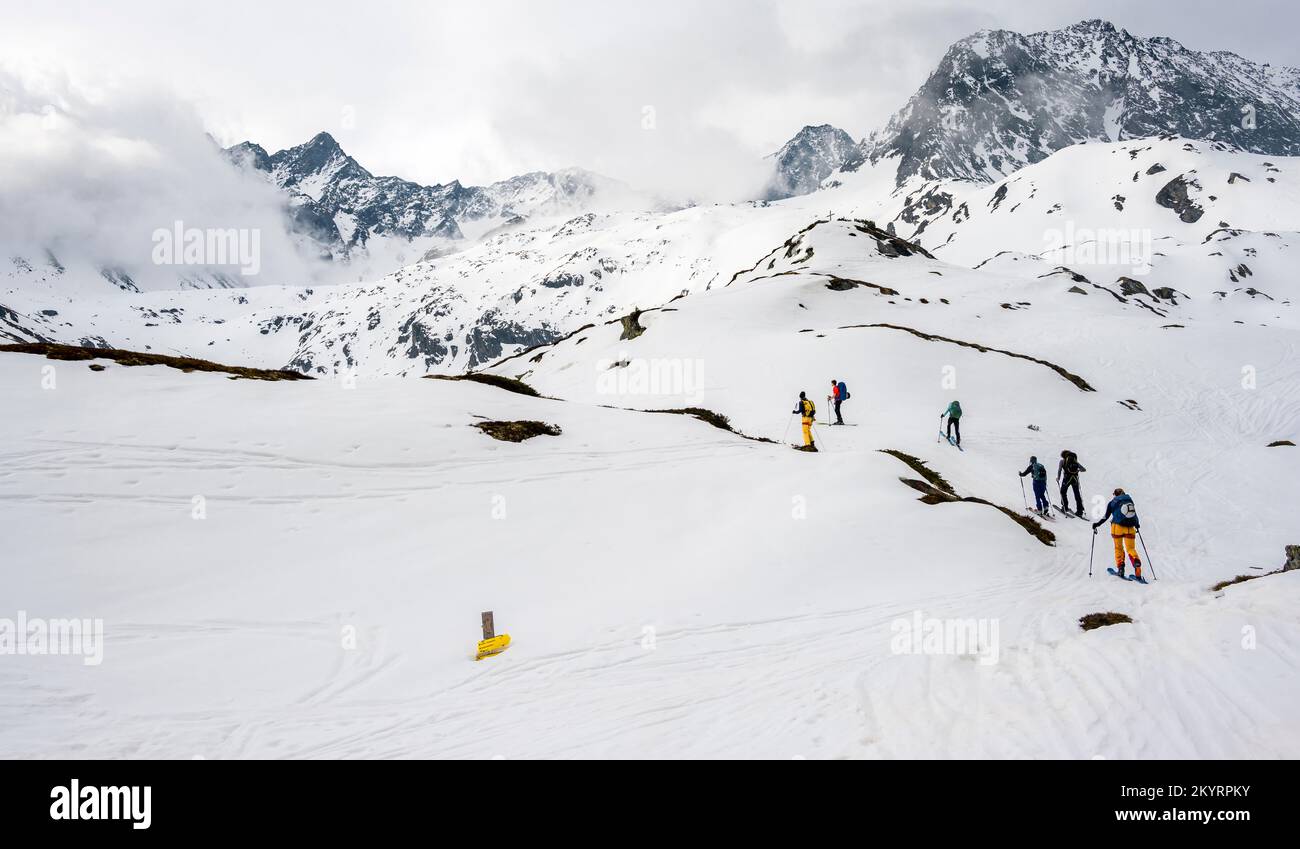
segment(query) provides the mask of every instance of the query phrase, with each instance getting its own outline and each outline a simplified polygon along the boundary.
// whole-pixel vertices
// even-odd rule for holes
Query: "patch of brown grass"
[[[1107,626],[1126,623],[1132,623],[1132,619],[1126,614],[1111,612],[1087,614],[1079,619],[1081,630],[1088,631]]]
[[[425,375],[426,379],[454,381],[468,381],[490,386],[517,394],[533,397],[544,397],[532,387],[521,380],[500,375],[477,372],[471,372],[460,375]]]
[[[494,421],[480,422],[473,425],[489,436],[500,441],[519,443],[538,436],[559,436],[562,432],[560,427],[542,422],[529,420],[519,421]]]
[[[943,342],[973,349],[983,353],[991,352],[1036,363],[1048,367],[1083,391],[1094,392],[1095,390],[1085,379],[1051,362],[1027,355],[970,342],[928,333],[904,326],[887,323],[864,324],[844,326],[838,329],[868,329],[873,328],[899,330],[929,341]]]
[[[945,503],[963,502],[980,504],[995,508],[1010,518],[1045,545],[1054,547],[1056,539],[1053,533],[1033,519],[985,499],[971,496],[965,497],[958,496],[950,484],[939,474],[931,469],[922,461],[906,453],[890,449],[883,449],[882,452],[899,459],[927,480],[923,481],[906,478],[899,478],[902,483],[922,493],[921,502],[931,505]]]
[[[898,459],[906,464],[932,485],[948,495],[955,497],[956,493],[951,484],[938,473],[929,468],[925,462],[911,455],[892,449],[882,449],[880,453],[885,453]]]
[[[728,417],[705,408],[697,407],[690,407],[686,408],[650,410],[644,410],[640,412],[672,414],[690,416],[715,427],[752,441],[767,443],[774,443],[771,439],[749,436],[739,431],[732,426]]]
[[[59,361],[79,361],[106,359],[128,367],[162,365],[188,373],[197,372],[223,373],[238,378],[269,381],[313,380],[310,376],[295,371],[263,369],[237,366],[230,366],[195,358],[147,353],[111,348],[95,348],[47,343],[22,343],[9,345],[0,345],[0,351],[43,355],[49,359]]]

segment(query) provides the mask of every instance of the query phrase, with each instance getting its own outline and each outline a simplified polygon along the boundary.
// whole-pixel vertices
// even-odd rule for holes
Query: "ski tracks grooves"
[[[662,467],[665,457],[687,464],[723,454],[754,450],[754,444],[719,434],[717,438],[689,444],[606,449],[578,448],[461,459],[445,458],[396,462],[369,462],[287,457],[273,452],[238,448],[210,449],[189,446],[48,441],[46,445],[6,456],[0,479],[0,501],[53,504],[132,503],[162,505],[189,503],[195,492],[205,493],[208,500],[274,505],[395,499],[452,488],[447,479],[454,476],[458,485],[497,486],[509,483],[535,483],[605,472],[616,466],[621,471],[647,471]],[[128,488],[112,490],[99,487],[106,473],[133,472]]]

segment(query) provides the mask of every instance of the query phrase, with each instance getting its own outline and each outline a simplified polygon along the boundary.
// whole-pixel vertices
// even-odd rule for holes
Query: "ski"
[[[1071,518],[1087,521],[1087,520],[1063,507],[1057,506],[1056,508],[1059,514],[1062,514]]]
[[[1127,581],[1132,579],[1128,575],[1121,575],[1115,568],[1108,568],[1108,573],[1121,579]]]

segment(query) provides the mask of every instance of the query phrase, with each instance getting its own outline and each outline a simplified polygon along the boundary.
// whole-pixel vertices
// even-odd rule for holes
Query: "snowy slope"
[[[0,330],[14,339],[44,338],[64,342],[103,340],[123,348],[173,352],[322,373],[355,369],[364,373],[411,374],[464,371],[541,341],[550,341],[594,319],[660,303],[680,294],[720,285],[792,231],[814,220],[835,202],[820,194],[777,204],[714,205],[664,213],[588,213],[566,220],[505,226],[463,249],[433,255],[377,280],[331,287],[260,287],[235,292],[113,293],[105,297],[63,287],[60,275],[25,262],[0,277],[0,305],[22,316]],[[871,174],[863,174],[853,190],[854,197],[874,196]],[[56,321],[42,315],[54,309]]]
[[[1098,283],[1113,285],[1122,277],[1136,278],[1149,288],[1172,288],[1196,298],[1212,298],[1217,292],[1234,293],[1256,286],[1286,296],[1285,269],[1292,262],[1300,224],[1300,159],[1247,154],[1200,142],[1167,138],[1070,147],[991,186],[954,181],[910,185],[895,195],[896,214],[882,213],[901,235],[918,241],[946,260],[975,267],[987,265],[1034,277],[1064,265]]]
[[[4,418],[0,534],[22,559],[10,592],[33,615],[67,612],[106,620],[105,663],[90,669],[74,658],[7,658],[0,752],[8,756],[284,756],[1264,757],[1300,755],[1294,708],[1300,698],[1300,582],[1290,573],[1211,593],[1214,581],[1274,568],[1299,529],[1290,502],[1298,455],[1266,443],[1300,435],[1300,376],[1295,318],[1287,314],[1267,328],[1238,326],[1235,300],[1177,330],[1146,309],[1068,290],[1069,282],[976,271],[910,253],[860,222],[830,221],[804,230],[730,282],[641,315],[642,335],[621,341],[618,321],[497,364],[555,400],[466,383],[386,379],[266,384],[158,369],[56,363],[57,389],[42,389],[44,359],[0,352],[0,377],[15,414]],[[958,491],[1021,512],[1015,471],[1068,445],[1083,456],[1088,504],[1120,484],[1137,498],[1158,581],[1144,588],[1105,576],[1105,537],[1089,579],[1087,525],[1061,517],[1049,546],[991,505],[923,502],[900,478],[918,476],[884,448],[924,459]],[[897,654],[897,627],[921,616],[996,621],[997,634],[972,650]],[[789,451],[791,406],[800,388],[820,402],[832,376],[849,382],[848,427],[822,431],[817,455]],[[546,420],[564,431],[518,445],[496,442],[469,426],[478,418]],[[686,366],[676,395],[607,377],[662,361]],[[490,608],[515,645],[499,658],[473,663],[479,612]],[[956,395],[966,407],[964,453],[934,439],[937,413]],[[718,411],[758,443],[683,416],[634,411],[692,405]],[[1135,622],[1082,633],[1082,614],[1126,612]],[[919,337],[901,327],[985,346],[985,350]],[[1257,388],[1242,388],[1241,363],[1257,368]],[[201,495],[207,518],[191,518]]]

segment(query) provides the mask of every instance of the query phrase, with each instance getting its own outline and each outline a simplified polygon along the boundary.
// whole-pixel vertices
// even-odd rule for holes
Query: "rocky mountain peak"
[[[769,157],[774,160],[774,174],[767,195],[768,199],[777,199],[806,194],[816,190],[824,179],[847,164],[857,151],[856,143],[847,132],[829,124],[805,126],[778,151]]]
[[[861,143],[858,159],[874,161],[897,158],[899,184],[910,178],[995,181],[1070,145],[1091,141],[1116,141],[1170,134],[1194,139],[1215,140],[1245,151],[1277,156],[1300,154],[1300,71],[1257,64],[1230,53],[1204,53],[1190,50],[1170,38],[1139,38],[1105,20],[1091,19],[1058,30],[1025,35],[1003,30],[983,30],[952,45],[926,82],[884,128]]]

